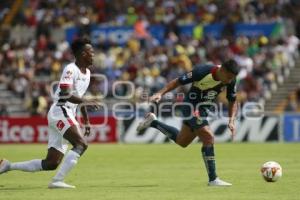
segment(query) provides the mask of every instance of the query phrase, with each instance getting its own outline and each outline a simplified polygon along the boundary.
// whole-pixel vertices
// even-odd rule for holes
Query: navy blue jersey
[[[219,93],[223,91],[226,87],[227,91],[227,98],[229,102],[235,101],[236,97],[236,80],[234,80],[228,84],[224,84],[220,81],[214,79],[218,66],[212,65],[198,65],[190,72],[186,73],[179,77],[179,83],[183,85],[187,84],[192,83],[191,88],[185,97],[185,102],[189,102],[194,104],[203,103],[211,103],[215,101]]]

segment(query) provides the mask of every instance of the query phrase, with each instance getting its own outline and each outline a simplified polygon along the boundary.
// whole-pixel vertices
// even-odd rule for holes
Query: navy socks
[[[215,161],[214,148],[213,146],[203,146],[201,150],[203,159],[205,164],[209,179],[209,181],[211,181],[215,180],[217,176],[216,173]]]
[[[176,138],[179,132],[179,130],[171,126],[165,124],[157,120],[154,120],[151,124],[150,126],[159,130],[169,138],[175,142],[176,142]]]

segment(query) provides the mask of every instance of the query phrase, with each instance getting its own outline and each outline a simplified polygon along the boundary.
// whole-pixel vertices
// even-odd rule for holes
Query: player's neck
[[[213,72],[213,77],[215,81],[220,81],[220,68],[218,68],[214,71],[216,72]]]
[[[77,65],[81,72],[85,74],[86,72],[86,70],[88,67],[86,64],[77,60],[75,62],[76,66]]]

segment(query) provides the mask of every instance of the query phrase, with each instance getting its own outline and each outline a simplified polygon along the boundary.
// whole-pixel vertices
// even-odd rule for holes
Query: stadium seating
[[[91,27],[97,25],[109,27],[132,26],[134,30],[128,41],[123,45],[118,45],[112,42],[99,41],[95,43],[96,52],[93,72],[106,75],[111,82],[118,80],[133,82],[137,88],[135,96],[139,96],[141,90],[147,90],[153,93],[159,89],[167,82],[181,74],[192,69],[192,64],[203,63],[211,63],[218,64],[229,58],[234,58],[243,69],[239,77],[239,99],[242,103],[248,101],[267,102],[278,89],[284,90],[287,81],[294,70],[299,56],[299,30],[294,28],[299,26],[294,18],[298,4],[294,1],[207,1],[210,3],[198,3],[202,1],[186,0],[182,1],[170,0],[165,1],[155,0],[145,2],[125,0],[121,2],[100,0],[61,1],[57,0],[47,1],[28,1],[17,1],[0,6],[0,19],[3,25],[1,30],[0,69],[0,115],[45,115],[51,100],[49,95],[51,82],[57,80],[64,65],[72,60],[68,42],[65,37],[65,31],[71,27],[77,27],[80,35],[91,37]],[[238,23],[258,24],[265,23],[275,23],[279,26],[268,36],[247,37],[242,35],[234,35],[233,25]],[[215,23],[225,24],[220,38],[208,37],[203,34],[203,27]],[[157,42],[148,29],[151,25],[159,25],[164,26],[165,32],[163,36],[164,44]],[[95,80],[91,83],[91,89],[88,95],[94,97],[101,95],[101,84]],[[188,37],[180,31],[180,26],[186,26],[195,25],[192,37]],[[110,87],[106,100],[110,103],[115,101]],[[119,95],[126,95],[128,91],[124,88],[117,91]],[[8,7],[15,7],[14,13],[6,12]],[[273,110],[283,100],[279,99],[276,105],[269,109]],[[224,101],[221,95],[220,101]],[[132,101],[138,101],[137,97]]]

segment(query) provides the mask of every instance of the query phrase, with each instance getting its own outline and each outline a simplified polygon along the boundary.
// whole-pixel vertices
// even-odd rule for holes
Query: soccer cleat
[[[146,114],[145,119],[141,122],[139,124],[136,130],[138,131],[136,132],[139,132],[149,127],[153,121],[157,119],[155,114],[150,112]]]
[[[51,189],[72,189],[76,188],[75,186],[67,184],[62,181],[55,181],[50,183],[49,182],[48,188]]]
[[[8,171],[9,171],[10,167],[10,162],[9,161],[5,159],[1,159],[0,162],[0,174],[4,173]]]
[[[233,184],[224,181],[220,179],[217,177],[215,180],[211,181],[208,182],[208,186],[230,186]]]

